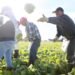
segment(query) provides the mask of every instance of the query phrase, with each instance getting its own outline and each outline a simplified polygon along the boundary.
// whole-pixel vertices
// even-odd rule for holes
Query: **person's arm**
[[[57,33],[54,39],[53,40],[54,42],[58,40],[62,33],[58,25],[57,27],[56,25],[57,29]]]
[[[27,36],[30,42],[31,41],[34,39],[33,37],[34,37],[33,29],[34,31],[33,26],[32,24],[34,23],[28,23],[31,25],[28,25],[26,31],[27,29]]]
[[[40,33],[38,28],[34,23],[34,33],[35,39],[38,39],[36,38],[41,39]]]
[[[47,18],[44,14],[40,19],[37,20],[40,22],[45,22],[55,24],[60,24],[60,17],[51,17]]]
[[[57,30],[57,32],[56,36],[59,37],[63,34],[62,33],[59,27],[60,26],[56,26]]]
[[[55,42],[60,38],[58,36],[54,36],[56,37],[52,40]]]
[[[60,24],[60,18],[58,17],[49,17],[47,23],[49,23],[56,24],[56,25]]]

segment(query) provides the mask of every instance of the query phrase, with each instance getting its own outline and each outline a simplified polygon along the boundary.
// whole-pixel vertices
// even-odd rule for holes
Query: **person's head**
[[[9,17],[13,15],[13,11],[12,11],[11,7],[7,6],[4,6],[1,11],[1,15],[2,14],[8,17]]]
[[[64,9],[60,7],[59,7],[54,11],[52,12],[56,14],[56,16],[62,16],[64,13]]]
[[[20,19],[20,24],[25,25],[23,26],[27,25],[28,21],[27,22],[27,18],[23,17]]]

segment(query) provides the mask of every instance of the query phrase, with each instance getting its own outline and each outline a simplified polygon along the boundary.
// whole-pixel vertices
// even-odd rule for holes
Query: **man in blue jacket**
[[[40,45],[41,39],[40,33],[37,27],[34,23],[28,22],[26,18],[24,17],[23,16],[20,20],[20,24],[21,24],[26,27],[26,31],[28,40],[31,42],[30,52],[29,61],[29,65],[32,64],[34,64],[36,59],[37,59],[37,52]]]

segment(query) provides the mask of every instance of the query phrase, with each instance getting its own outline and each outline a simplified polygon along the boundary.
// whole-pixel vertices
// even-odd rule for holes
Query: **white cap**
[[[11,12],[12,15],[12,9],[8,6],[4,6],[2,9],[1,14],[2,14],[9,17]]]

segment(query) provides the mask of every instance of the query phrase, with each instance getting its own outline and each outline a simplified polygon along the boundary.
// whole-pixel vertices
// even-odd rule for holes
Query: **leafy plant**
[[[16,69],[16,70],[12,72],[13,71],[1,70],[0,69],[1,73],[0,75],[6,75],[6,74],[9,75],[60,75],[62,73],[64,75],[69,75],[67,74],[66,73],[68,69],[66,57],[66,53],[64,53],[61,49],[61,47],[62,43],[60,42],[52,43],[54,42],[42,42],[40,47],[38,51],[38,54],[37,55],[39,59],[37,59],[34,65],[32,65],[28,66],[29,55],[28,46],[29,42],[25,42],[21,41],[18,43],[19,47],[19,55],[20,55],[18,59],[13,58],[13,62],[14,66]],[[70,74],[70,75],[74,75],[75,73],[75,69],[73,69],[73,70]],[[5,65],[5,62],[3,58],[3,62],[2,60],[1,66]],[[3,71],[3,74],[2,73]]]

